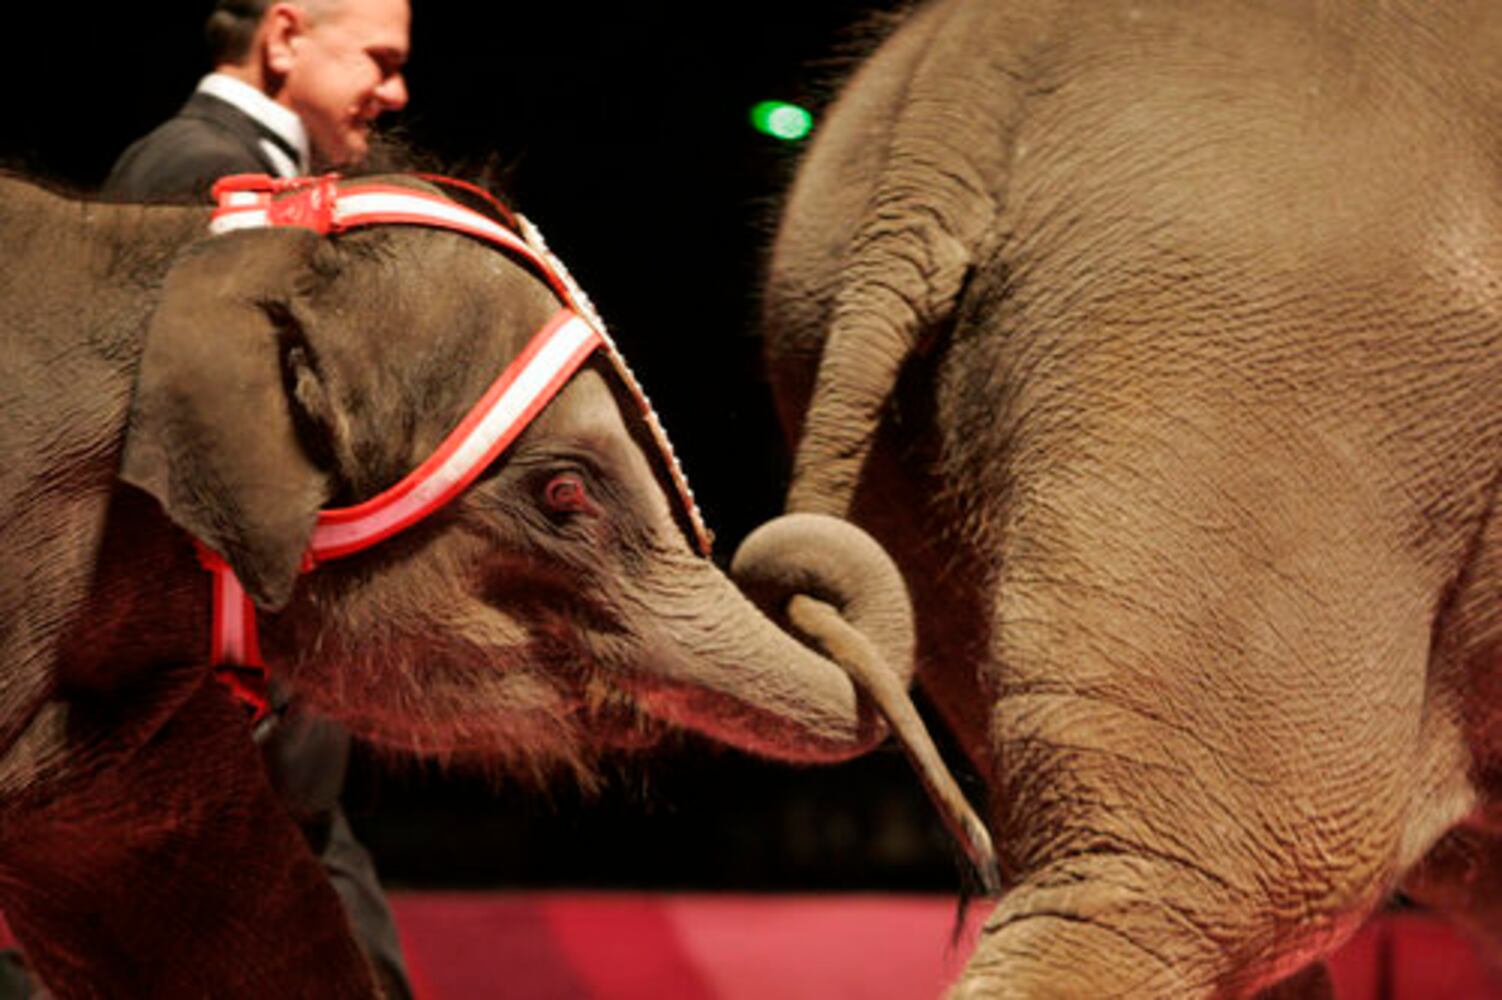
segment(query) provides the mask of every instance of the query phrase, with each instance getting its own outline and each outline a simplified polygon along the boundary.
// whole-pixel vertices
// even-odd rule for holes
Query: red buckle
[[[310,229],[321,234],[333,232],[335,226],[334,211],[337,195],[338,174],[329,174],[316,178],[301,178],[282,181],[279,190],[291,192],[273,200],[267,208],[267,222],[273,226],[296,226]]]
[[[339,174],[332,173],[316,177],[279,178],[264,174],[240,174],[228,175],[217,180],[212,187],[212,194],[218,206],[216,217],[248,208],[265,207],[267,224],[271,226],[292,226],[306,228],[325,235],[335,231],[335,207]],[[249,194],[252,198],[237,197]]]

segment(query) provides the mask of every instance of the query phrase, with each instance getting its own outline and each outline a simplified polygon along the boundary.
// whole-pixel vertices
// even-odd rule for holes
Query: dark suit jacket
[[[286,142],[233,105],[214,96],[196,92],[176,115],[124,150],[102,187],[106,196],[134,200],[207,200],[213,182],[224,175],[240,173],[277,173],[259,145],[263,137],[287,149]],[[289,155],[295,162],[297,154],[288,148]]]

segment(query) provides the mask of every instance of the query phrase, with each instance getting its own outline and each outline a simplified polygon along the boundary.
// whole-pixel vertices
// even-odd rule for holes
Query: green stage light
[[[751,111],[751,121],[758,131],[785,141],[795,141],[806,137],[813,129],[813,116],[806,110],[791,103],[779,101],[766,101],[756,104]]]

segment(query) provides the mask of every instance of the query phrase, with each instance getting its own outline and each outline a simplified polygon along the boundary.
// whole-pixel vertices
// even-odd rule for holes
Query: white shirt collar
[[[287,158],[284,151],[274,143],[263,140],[262,147],[277,165],[283,176],[307,173],[310,157],[310,144],[305,127],[296,113],[277,103],[253,86],[226,74],[216,72],[208,74],[198,83],[197,90],[231,104],[283,139],[297,151],[299,162],[294,164]]]

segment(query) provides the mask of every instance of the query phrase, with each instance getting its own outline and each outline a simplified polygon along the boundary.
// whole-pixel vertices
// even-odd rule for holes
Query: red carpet
[[[499,996],[543,1000],[828,1000],[924,1000],[938,997],[962,966],[983,915],[977,906],[957,947],[950,943],[956,908],[949,898],[921,896],[769,896],[560,893],[515,894],[397,893],[394,905],[420,1000],[463,1000]],[[1331,963],[1339,1000],[1502,1000],[1502,985],[1492,981],[1461,938],[1442,924],[1418,915],[1394,914],[1370,924]]]
[[[947,897],[875,895],[759,896],[669,894],[396,892],[393,901],[418,1000],[481,1000],[498,997],[543,1000],[922,1000],[938,997],[962,966],[984,913],[975,908],[957,945],[950,944],[956,909]],[[1415,914],[1394,914],[1368,924],[1332,961],[1338,1000],[1502,1000],[1502,982],[1491,979],[1463,940],[1440,922]],[[0,941],[8,938],[0,921]]]

